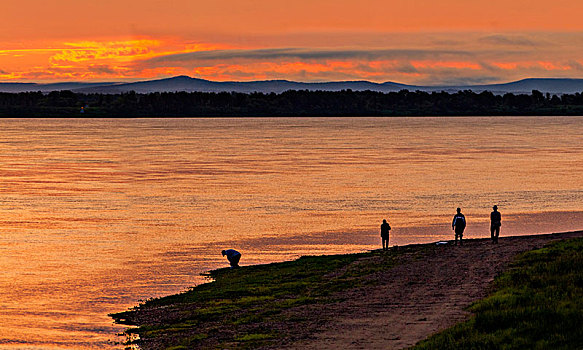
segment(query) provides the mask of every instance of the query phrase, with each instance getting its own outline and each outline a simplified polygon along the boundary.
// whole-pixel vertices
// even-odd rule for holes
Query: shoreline
[[[489,239],[466,239],[463,246],[439,245],[435,242],[394,247],[387,253],[377,250],[365,253],[329,256],[303,257],[294,261],[261,265],[245,266],[236,270],[226,268],[210,271],[209,276],[215,280],[195,287],[186,292],[148,301],[128,311],[111,315],[117,323],[139,326],[126,330],[129,338],[139,335],[138,345],[144,349],[155,349],[168,347],[189,348],[224,346],[231,348],[249,347],[272,348],[283,345],[287,348],[315,349],[323,347],[402,348],[411,346],[435,332],[449,327],[468,317],[467,305],[486,296],[494,277],[506,269],[518,254],[540,247],[553,241],[583,236],[583,231],[501,237],[498,245],[492,244]]]

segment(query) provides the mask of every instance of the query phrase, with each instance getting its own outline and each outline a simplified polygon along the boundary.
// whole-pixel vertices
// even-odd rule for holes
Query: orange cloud
[[[220,64],[202,67],[198,67],[187,73],[194,74],[195,76],[207,79],[224,81],[231,80],[293,79],[302,81],[317,80],[339,80],[333,76],[340,76],[344,79],[365,79],[386,81],[391,76],[401,75],[406,76],[420,76],[419,72],[398,72],[399,67],[397,63],[390,62],[383,65],[378,60],[371,65],[364,61],[327,61],[322,63],[314,62],[291,61],[277,62],[267,62],[240,64]],[[389,75],[384,69],[391,66]]]
[[[281,79],[307,81],[369,80],[378,82],[393,81],[413,84],[495,82],[501,82],[528,77],[583,77],[583,66],[580,59],[583,50],[571,42],[583,42],[583,34],[499,34],[485,36],[481,34],[445,34],[434,37],[419,34],[393,41],[377,36],[374,46],[368,47],[359,39],[356,46],[340,45],[340,41],[320,46],[282,46],[253,44],[248,46],[221,43],[199,42],[173,37],[110,38],[97,40],[65,40],[58,42],[29,43],[4,45],[0,53],[0,80],[48,82],[66,80],[110,81],[114,80],[131,81],[186,75],[212,80],[252,80]]]
[[[567,65],[557,64],[552,62],[544,61],[540,61],[536,63],[547,70],[560,70],[564,71],[572,69],[571,68],[571,67]]]
[[[136,63],[153,57],[197,51],[224,49],[227,45],[217,45],[202,43],[186,43],[173,39],[158,39],[146,38],[144,39],[89,41],[72,41],[51,44],[46,48],[15,48],[0,50],[0,79],[8,81],[13,80],[25,80],[32,79],[40,82],[47,81],[70,80],[138,79],[184,74],[184,70],[180,68],[166,67],[140,67]],[[44,61],[44,66],[39,64]]]
[[[478,70],[482,68],[478,63],[470,62],[443,61],[410,61],[411,65],[416,68],[444,68],[465,69],[469,69]]]
[[[66,46],[71,48],[59,52],[50,57],[50,63],[61,64],[63,62],[71,62],[73,63],[100,60],[115,60],[119,62],[128,61],[141,58],[154,57],[153,49],[162,45],[158,40],[134,40],[130,41],[106,42],[93,42],[85,41],[73,43],[65,43]]]
[[[541,68],[546,71],[567,71],[572,70],[574,65],[581,65],[575,60],[574,63],[568,64],[558,62],[544,61],[521,61],[519,62],[496,62],[492,63],[492,65],[501,69],[508,70],[523,70],[530,69]]]
[[[519,63],[515,62],[493,62],[492,65],[501,69],[508,70],[512,70],[517,69],[520,65]]]

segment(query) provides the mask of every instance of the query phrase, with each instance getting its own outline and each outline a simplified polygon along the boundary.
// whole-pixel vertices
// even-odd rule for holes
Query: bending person
[[[231,268],[237,268],[239,267],[238,263],[239,263],[241,257],[241,253],[233,249],[229,249],[227,250],[222,250],[222,256],[227,256],[227,260],[228,260],[231,266]]]

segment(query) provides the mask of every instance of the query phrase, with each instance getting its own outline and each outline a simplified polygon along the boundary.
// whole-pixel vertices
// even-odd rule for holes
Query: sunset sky
[[[292,1],[270,0],[98,0],[2,0],[0,28],[0,82],[102,81],[135,81],[182,75],[218,81],[284,79],[299,81],[367,80],[377,82],[392,81],[411,84],[468,84],[505,82],[530,77],[560,77],[583,78],[583,1],[577,0],[430,0],[296,0]]]

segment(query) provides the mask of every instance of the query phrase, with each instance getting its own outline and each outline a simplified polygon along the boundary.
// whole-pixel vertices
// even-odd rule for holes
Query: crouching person
[[[241,253],[233,249],[229,249],[227,250],[222,250],[222,256],[227,256],[227,260],[228,260],[231,266],[231,268],[237,268],[239,267],[238,263],[239,263],[241,257]]]

